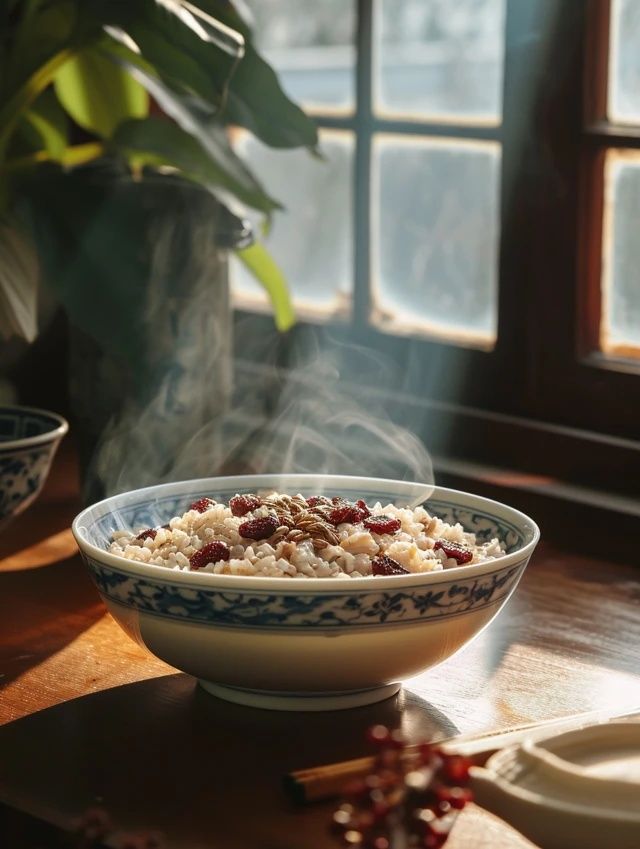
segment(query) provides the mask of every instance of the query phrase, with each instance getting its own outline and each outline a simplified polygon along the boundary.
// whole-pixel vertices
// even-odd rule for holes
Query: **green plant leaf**
[[[3,90],[1,99],[6,100],[32,74],[58,52],[70,47],[77,20],[77,3],[72,0],[20,0],[14,13],[14,20],[11,28],[12,37],[9,43],[1,81]]]
[[[185,177],[208,187],[225,202],[230,194],[252,207],[268,214],[279,207],[276,201],[269,197],[256,179],[232,150],[222,128],[210,128],[205,140],[206,147],[191,134],[172,122],[158,118],[128,121],[119,127],[112,140],[117,149],[135,165],[165,165],[174,167]]]
[[[115,2],[111,0],[88,0],[91,12],[108,30],[116,28],[127,34],[133,41],[147,64],[153,66],[158,76],[169,86],[198,99],[200,109],[217,112],[225,99],[228,81],[244,51],[244,40],[240,34],[210,18],[205,21],[195,15],[190,7],[177,0],[137,0],[133,2]]]
[[[7,162],[13,159],[35,154],[43,149],[43,141],[42,137],[32,123],[28,121],[26,114],[19,122],[11,138],[6,151],[6,158],[4,163],[0,163],[0,172],[2,172]]]
[[[41,145],[53,160],[61,160],[68,142],[68,119],[58,100],[52,87],[48,87],[25,115],[26,120],[37,132],[41,140]]]
[[[3,158],[7,143],[23,114],[52,81],[60,68],[72,57],[71,49],[63,49],[54,55],[34,72],[13,94],[0,109],[0,160]]]
[[[80,52],[60,68],[55,77],[54,84],[57,96],[64,107],[78,125],[102,138],[109,138],[121,122],[128,119],[144,117],[148,112],[148,95],[144,88],[122,68],[94,48],[89,48]]]
[[[295,316],[286,281],[282,272],[262,243],[256,243],[235,253],[266,291],[272,304],[276,326],[282,332],[289,330],[295,323]]]
[[[317,127],[314,122],[294,103],[285,94],[273,69],[258,53],[252,43],[250,31],[246,24],[230,3],[219,0],[198,0],[198,5],[206,12],[217,17],[221,21],[241,33],[245,39],[245,54],[231,78],[223,118],[227,123],[236,124],[249,130],[267,145],[278,148],[305,147],[316,148],[318,141]]]
[[[249,44],[245,54],[230,82],[226,108],[223,116],[226,122],[246,128],[266,144],[275,148],[316,147],[318,142],[317,126],[302,110],[284,95],[274,71]]]

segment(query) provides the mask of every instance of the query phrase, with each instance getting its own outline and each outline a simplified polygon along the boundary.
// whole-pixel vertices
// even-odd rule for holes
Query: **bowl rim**
[[[263,474],[213,477],[164,483],[129,491],[108,497],[85,508],[74,519],[71,529],[80,551],[90,558],[134,577],[151,579],[157,583],[179,584],[202,590],[285,590],[297,594],[316,593],[320,590],[347,594],[356,591],[411,587],[479,577],[488,573],[493,573],[528,560],[540,538],[540,528],[530,517],[515,508],[492,499],[455,489],[422,484],[412,481],[401,481],[361,476],[296,474]],[[360,578],[306,578],[302,580],[264,576],[223,575],[184,571],[128,559],[93,544],[82,536],[83,523],[89,514],[112,503],[117,499],[132,499],[160,490],[168,494],[189,484],[196,490],[203,487],[231,488],[251,485],[249,481],[271,479],[302,481],[319,478],[339,488],[339,481],[372,486],[382,483],[386,487],[430,486],[431,492],[425,501],[436,495],[463,496],[478,506],[498,508],[500,512],[506,511],[510,520],[531,532],[531,540],[521,548],[497,558],[468,566],[464,565],[436,571],[389,576],[364,576]]]
[[[28,406],[9,404],[0,404],[0,414],[5,411],[9,412],[38,414],[52,419],[58,423],[54,428],[43,433],[28,437],[24,437],[4,441],[0,440],[0,452],[45,444],[62,438],[69,431],[69,425],[66,419],[59,414],[46,409]]]

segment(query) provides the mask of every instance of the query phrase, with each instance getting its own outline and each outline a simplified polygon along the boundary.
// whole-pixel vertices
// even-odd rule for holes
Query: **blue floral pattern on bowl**
[[[51,463],[61,439],[68,429],[67,422],[55,414],[30,408],[12,407],[0,407],[0,527],[4,526],[33,502],[41,490],[47,477]]]
[[[407,624],[448,617],[497,604],[513,591],[527,561],[485,575],[446,581],[419,589],[414,586],[404,589],[352,593],[348,590],[337,592],[260,592],[253,589],[245,592],[198,588],[172,583],[166,579],[150,580],[109,568],[89,558],[85,558],[97,587],[104,597],[118,604],[150,614],[167,618],[227,627],[267,629],[316,629],[364,628],[385,623]]]

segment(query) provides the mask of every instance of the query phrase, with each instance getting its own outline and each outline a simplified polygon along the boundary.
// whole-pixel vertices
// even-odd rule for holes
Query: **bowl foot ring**
[[[337,692],[296,692],[255,690],[219,684],[201,679],[199,681],[202,688],[211,694],[226,701],[256,708],[285,711],[326,711],[347,709],[371,704],[396,696],[401,686],[398,682],[369,689]]]

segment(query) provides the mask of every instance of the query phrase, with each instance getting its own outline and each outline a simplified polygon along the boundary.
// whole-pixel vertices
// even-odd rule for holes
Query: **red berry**
[[[326,506],[332,503],[329,499],[324,496],[312,496],[308,498],[307,497],[306,502],[308,507]]]
[[[207,497],[203,497],[190,505],[189,510],[194,510],[199,513],[203,513],[215,505],[216,502],[211,499]]]
[[[367,518],[371,515],[371,511],[366,503],[363,499],[356,500],[356,506],[360,511],[363,516],[363,518]]]
[[[363,524],[369,530],[379,534],[389,534],[397,532],[401,527],[401,520],[385,515],[380,515],[378,516],[371,516],[364,519]]]
[[[261,506],[261,500],[257,496],[250,494],[245,495],[237,495],[231,498],[229,502],[229,506],[233,515],[239,517],[245,516],[246,514],[255,510]]]
[[[274,515],[270,514],[264,517],[261,517],[246,521],[239,526],[238,531],[242,537],[257,540],[268,538],[274,533],[279,526],[279,519]]]
[[[429,764],[433,757],[434,753],[434,749],[433,744],[426,742],[422,742],[418,744],[418,751],[422,760],[423,764]]]
[[[471,764],[468,759],[457,755],[444,756],[441,768],[441,774],[446,782],[452,784],[457,785],[466,783],[469,778],[469,769]]]
[[[191,556],[189,561],[191,570],[196,570],[202,568],[210,563],[216,563],[220,561],[228,561],[230,557],[230,551],[229,547],[225,542],[219,541],[214,541],[206,545]]]
[[[347,523],[356,524],[363,521],[369,513],[365,505],[364,511],[358,504],[352,504],[343,500],[339,500],[334,499],[334,507],[326,516],[327,520],[336,526],[343,523]]]
[[[408,570],[395,560],[387,555],[382,555],[372,560],[372,575],[394,575],[409,574]]]
[[[454,558],[458,565],[462,565],[472,560],[473,554],[470,550],[458,543],[444,540],[437,540],[434,546],[434,549],[442,549],[448,558]]]
[[[157,534],[157,530],[152,528],[148,528],[137,535],[136,538],[138,540],[144,540],[148,538],[154,540]]]
[[[327,515],[327,520],[336,526],[343,523],[351,523],[354,521],[355,509],[352,505],[346,504],[339,504],[332,509]]]
[[[434,789],[439,802],[445,802],[449,804],[450,808],[461,810],[466,804],[472,800],[473,796],[471,790],[465,787],[449,787],[439,786]]]

